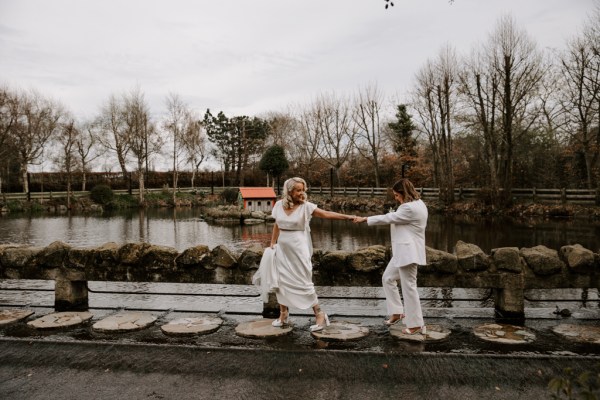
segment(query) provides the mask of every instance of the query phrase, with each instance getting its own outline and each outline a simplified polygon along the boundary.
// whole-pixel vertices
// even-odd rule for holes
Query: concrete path
[[[444,399],[504,399],[508,400],[550,398],[547,382],[568,366],[580,371],[593,368],[598,362],[596,357],[510,356],[487,355],[473,356],[428,353],[408,354],[389,354],[378,352],[334,351],[307,351],[219,348],[199,346],[117,344],[101,342],[58,342],[0,338],[0,398],[13,400],[82,399],[255,399],[376,399],[399,398]]]

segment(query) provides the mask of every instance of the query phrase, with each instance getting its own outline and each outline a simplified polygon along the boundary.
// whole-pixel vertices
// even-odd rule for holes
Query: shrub
[[[24,211],[23,203],[17,200],[10,200],[6,203],[6,207],[9,211],[10,212],[17,212]]]
[[[90,192],[90,198],[96,203],[104,206],[110,203],[114,199],[114,194],[112,190],[109,186],[103,184],[94,186]]]
[[[562,376],[555,377],[548,383],[548,388],[552,393],[552,399],[585,399],[594,400],[599,398],[600,394],[600,364],[591,370],[582,371],[578,376],[572,368],[566,368]]]
[[[226,204],[236,204],[238,200],[238,195],[239,191],[238,188],[227,188],[222,191],[220,195]]]
[[[118,210],[135,208],[139,207],[138,197],[127,194],[121,194],[115,196],[109,203],[105,205],[105,210]]]

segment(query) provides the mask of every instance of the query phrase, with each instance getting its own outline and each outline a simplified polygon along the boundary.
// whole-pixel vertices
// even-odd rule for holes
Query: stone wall
[[[179,252],[174,248],[141,243],[108,243],[96,248],[75,248],[61,242],[55,242],[46,247],[36,247],[8,244],[0,245],[0,279],[49,279],[57,281],[57,308],[87,307],[86,281],[114,281],[237,284],[251,284],[252,277],[259,265],[264,250],[256,244],[237,255],[223,245],[210,249],[202,244]],[[520,314],[523,308],[523,290],[530,289],[577,288],[600,288],[600,255],[579,245],[562,246],[558,251],[542,246],[527,248],[506,247],[492,250],[488,255],[475,245],[458,241],[452,254],[427,247],[427,265],[420,266],[418,281],[419,287],[492,288],[496,290],[496,304],[499,309]],[[313,278],[316,286],[380,286],[382,273],[390,257],[390,247],[372,246],[354,251],[315,251],[313,257]]]

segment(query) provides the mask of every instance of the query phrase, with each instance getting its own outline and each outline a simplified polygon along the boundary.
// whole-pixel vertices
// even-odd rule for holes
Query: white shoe
[[[289,325],[289,316],[282,320],[281,317],[273,321],[272,324],[273,327],[284,327]]]
[[[415,328],[403,328],[401,332],[406,335],[414,335],[418,334],[425,335],[427,334],[426,326],[425,325],[421,327],[419,327],[413,331],[410,330]]]
[[[330,325],[330,321],[329,320],[328,315],[322,312],[319,312],[319,314],[323,313],[325,318],[325,325],[318,325],[320,324],[311,325],[309,329],[311,333],[312,332],[322,331],[325,327]]]

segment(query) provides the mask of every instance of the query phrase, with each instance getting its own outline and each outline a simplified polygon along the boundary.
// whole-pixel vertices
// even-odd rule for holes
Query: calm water
[[[61,241],[76,247],[96,247],[108,242],[144,242],[176,248],[180,251],[202,243],[212,248],[223,243],[238,253],[254,242],[266,246],[270,240],[272,224],[241,226],[237,223],[211,223],[201,220],[201,209],[154,209],[140,211],[90,215],[44,215],[38,216],[8,215],[0,216],[0,243],[16,243],[45,246],[55,241]],[[600,251],[600,221],[576,220],[569,219],[551,220],[536,219],[518,220],[507,218],[482,218],[459,216],[430,215],[426,234],[428,247],[451,252],[458,240],[476,244],[488,254],[492,248],[508,246],[529,247],[541,244],[558,250],[562,245],[578,243],[595,252]],[[350,222],[313,219],[311,225],[314,247],[329,250],[350,250],[377,244],[389,245],[389,228],[384,226],[369,227],[364,224],[356,225]]]

